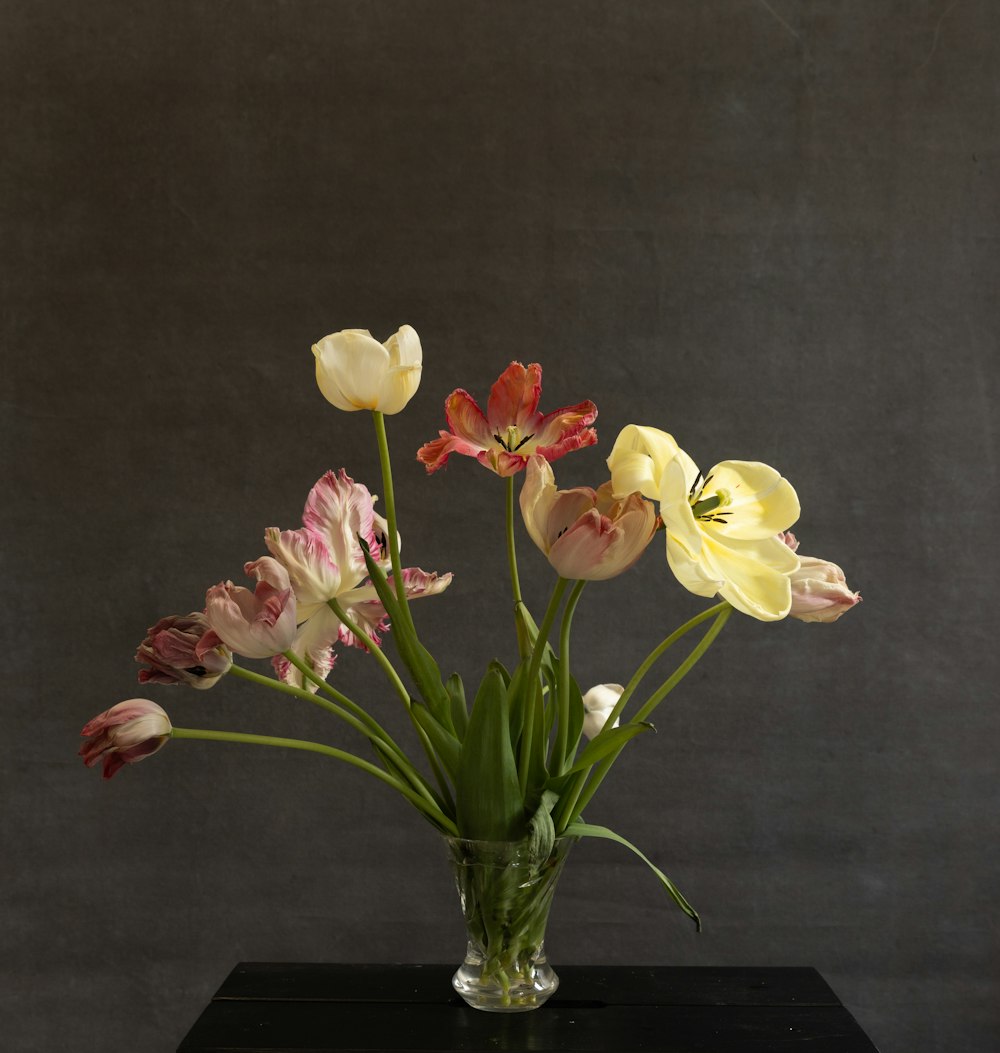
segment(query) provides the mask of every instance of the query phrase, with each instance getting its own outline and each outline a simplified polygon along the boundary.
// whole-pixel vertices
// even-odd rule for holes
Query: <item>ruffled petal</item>
[[[316,613],[301,625],[288,650],[293,651],[320,679],[325,679],[335,663],[334,644],[338,638],[340,626],[338,619],[328,607],[323,606],[317,609]],[[319,687],[306,677],[283,655],[277,655],[272,660],[272,665],[280,679],[293,686],[306,689],[317,692]]]
[[[341,587],[341,575],[326,546],[315,533],[304,529],[293,531],[282,531],[272,527],[265,531],[265,543],[272,556],[285,567],[296,597],[299,619],[304,620],[310,617],[317,607],[325,605],[327,600],[337,595]]]
[[[718,593],[741,612],[762,621],[780,620],[788,615],[791,605],[791,583],[787,573],[782,573],[747,551],[709,539],[706,543],[704,563],[710,574],[713,570],[725,581]],[[787,547],[778,542],[790,555],[794,556]]]
[[[512,362],[491,388],[487,406],[487,418],[491,432],[505,432],[509,426],[514,425],[521,431],[534,429],[541,392],[542,368],[536,363],[525,367],[519,362]]]
[[[477,451],[484,450],[496,445],[493,437],[494,433],[478,405],[469,393],[462,389],[456,389],[447,398],[445,404],[446,420],[452,433]]]
[[[318,537],[326,548],[340,575],[340,589],[351,588],[366,576],[366,569],[363,551],[357,540],[360,535],[372,549],[378,549],[378,541],[373,532],[374,515],[372,495],[364,485],[355,483],[342,468],[339,473],[326,472],[309,493],[303,515],[306,530]]]

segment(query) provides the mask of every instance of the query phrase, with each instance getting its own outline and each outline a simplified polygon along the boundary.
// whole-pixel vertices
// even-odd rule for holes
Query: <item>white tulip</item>
[[[422,350],[418,335],[412,327],[404,325],[382,345],[366,330],[345,330],[326,336],[312,347],[316,360],[317,383],[324,397],[337,408],[346,411],[373,410],[388,414],[399,413],[416,392],[420,382],[422,363]]]

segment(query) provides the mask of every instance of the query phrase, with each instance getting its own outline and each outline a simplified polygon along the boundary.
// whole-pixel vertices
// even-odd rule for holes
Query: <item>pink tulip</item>
[[[126,764],[134,763],[158,751],[170,738],[172,727],[166,712],[152,701],[136,698],[119,703],[89,721],[80,733],[88,739],[78,752],[86,765],[91,767],[103,760],[103,778],[109,779]]]
[[[430,473],[442,468],[452,453],[475,457],[482,464],[500,476],[511,476],[522,470],[532,455],[538,455],[551,462],[572,451],[594,444],[598,440],[592,427],[598,411],[592,402],[586,401],[542,415],[537,409],[541,391],[542,368],[536,363],[526,367],[514,361],[492,387],[485,416],[468,391],[457,389],[446,399],[445,410],[449,431],[441,431],[439,437],[421,447],[417,456]]]
[[[219,638],[236,653],[251,658],[266,658],[287,650],[296,635],[296,605],[287,570],[276,559],[266,556],[245,565],[245,573],[258,578],[255,592],[236,586],[230,581],[211,587],[206,594],[206,619]]]
[[[285,569],[296,598],[298,629],[289,648],[322,679],[331,671],[335,658],[332,648],[338,642],[365,649],[368,643],[355,637],[339,620],[328,605],[334,599],[377,646],[388,625],[386,613],[368,576],[364,551],[358,539],[363,539],[373,560],[388,572],[385,520],[374,511],[374,499],[365,486],[352,480],[344,470],[325,473],[310,491],[303,514],[303,527],[297,530],[281,530],[272,526],[265,531],[265,543],[274,560]],[[415,567],[402,570],[407,596],[412,599],[441,592],[452,581],[452,575],[429,574]],[[306,680],[289,660],[276,653],[272,664],[283,681],[316,690],[316,684]]]
[[[792,598],[790,616],[806,622],[833,622],[862,600],[860,594],[848,588],[843,570],[834,563],[814,557],[800,556],[800,567],[790,574]]]
[[[653,505],[636,492],[618,500],[612,496],[610,482],[596,490],[585,487],[557,491],[552,470],[544,457],[537,455],[530,459],[520,498],[521,511],[529,534],[562,578],[580,580],[606,580],[630,568],[638,559],[653,537],[656,520]]]
[[[184,684],[200,689],[211,688],[232,666],[232,653],[210,627],[203,613],[193,612],[187,615],[172,615],[162,619],[149,629],[135,656],[136,661],[149,667],[140,670],[138,678],[140,683]]]

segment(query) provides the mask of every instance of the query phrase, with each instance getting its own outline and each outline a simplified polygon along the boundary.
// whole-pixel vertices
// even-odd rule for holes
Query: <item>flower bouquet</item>
[[[630,424],[621,430],[606,461],[611,475],[596,488],[557,489],[551,463],[595,443],[597,408],[589,401],[541,414],[541,367],[513,362],[493,385],[484,413],[467,391],[456,389],[445,401],[446,429],[416,452],[429,474],[439,471],[453,454],[471,457],[503,481],[512,632],[510,666],[494,659],[468,692],[458,673],[445,677],[416,630],[409,604],[447,589],[453,577],[402,565],[385,417],[403,410],[421,379],[422,351],[416,331],[406,325],[383,344],[361,329],[334,333],[313,346],[319,390],[338,410],[370,410],[380,457],[384,517],[370,491],[342,470],[326,472],[308,493],[300,528],[264,530],[265,554],[244,565],[253,590],[226,581],[208,588],[203,610],[162,618],[138,647],[139,682],[209,689],[224,676],[235,676],[324,708],[365,752],[314,741],[174,726],[161,706],[145,698],[120,702],[85,725],[81,753],[88,767],[102,761],[104,777],[157,751],[170,739],[226,741],[311,751],[352,765],[398,791],[447,841],[468,929],[468,952],[453,981],[468,1003],[487,1010],[523,1010],[542,1004],[559,983],[544,956],[544,930],[555,884],[571,845],[584,836],[615,840],[644,859],[679,908],[698,924],[697,913],[667,875],[612,829],[583,821],[583,812],[630,741],[650,730],[652,713],[708,650],[734,611],[759,620],[833,621],[859,601],[834,563],[798,555],[790,529],[800,513],[795,490],[775,469],[759,462],[726,460],[703,473],[666,431]],[[587,582],[610,579],[632,567],[657,535],[662,534],[669,568],[686,590],[716,601],[664,638],[623,684],[602,684],[583,692],[572,673],[570,646],[573,620]],[[374,712],[328,682],[338,646],[362,651],[413,724],[409,749],[395,740]],[[526,533],[552,565],[555,579],[548,607],[537,622],[522,599],[516,551],[514,478],[524,473],[518,501]],[[702,626],[702,635],[668,676],[651,675],[668,651]],[[236,663],[234,658],[271,660],[272,676]],[[394,658],[382,645],[390,627]]]

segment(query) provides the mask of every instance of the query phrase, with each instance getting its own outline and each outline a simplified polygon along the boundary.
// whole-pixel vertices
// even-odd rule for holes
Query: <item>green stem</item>
[[[564,769],[568,748],[568,731],[570,700],[570,631],[575,610],[583,590],[587,582],[579,579],[574,585],[564,609],[560,631],[559,670],[558,701],[556,739],[550,768],[553,775],[561,775]]]
[[[299,656],[289,650],[283,655],[303,676],[337,700],[339,707],[330,703],[313,693],[306,691],[301,696],[345,719],[370,739],[375,747],[386,754],[391,760],[393,765],[405,776],[413,788],[440,806],[442,802],[436,799],[426,782],[413,766],[404,752],[384,728],[363,708],[317,675]],[[248,679],[271,686],[285,686],[280,682],[240,668],[239,673]],[[365,726],[360,728],[352,715]],[[341,708],[348,711],[347,715],[341,712]]]
[[[699,616],[699,621],[704,621],[711,613],[716,612],[715,621],[690,654],[644,705],[629,723],[642,723],[656,707],[680,682],[707,651],[727,621],[734,608],[725,602]],[[561,834],[569,824],[577,819],[594,795],[610,769],[624,748],[625,743],[592,768],[577,775],[571,788],[560,803],[556,829]],[[604,728],[612,727],[615,718],[613,710]],[[681,628],[687,632],[696,620],[692,620]],[[661,645],[660,653],[667,648]]]
[[[506,479],[506,531],[507,553],[510,572],[513,598],[515,607],[522,602],[517,561],[514,528],[514,477],[509,475]]]
[[[639,710],[633,719],[634,723],[641,723],[647,720],[654,710],[688,673],[706,652],[725,625],[733,610],[727,602],[724,607],[717,615],[713,623],[698,644],[684,661]]]
[[[328,605],[340,621],[354,634],[356,638],[364,642],[368,651],[374,657],[397,692],[408,710],[411,705],[411,699],[406,688],[389,659],[382,650],[364,630],[354,622],[335,598],[328,600]]]
[[[606,721],[604,728],[611,729],[619,718],[630,698],[653,665],[670,647],[690,631],[707,620],[718,615],[725,610],[731,608],[727,601],[723,601],[701,612],[690,619],[667,637],[652,651],[636,670]]]
[[[450,788],[426,732],[417,721],[412,711],[412,701],[406,688],[389,659],[365,631],[353,621],[335,598],[328,601],[328,604],[342,623],[359,639],[365,641],[367,648],[380,664],[403,701],[432,769],[443,797],[450,807],[453,803]]]
[[[396,790],[406,798],[444,832],[457,836],[457,829],[454,823],[437,808],[407,786],[369,762],[350,753],[327,745],[310,741],[244,733],[173,727],[171,733],[172,738],[198,740],[235,742],[303,750],[339,759],[368,773]]]
[[[540,687],[538,679],[542,658],[550,631],[564,593],[570,581],[559,576],[536,639],[523,689],[527,692],[525,696],[524,721],[521,742],[519,772],[519,781],[522,794],[526,792],[535,722],[530,707],[540,704]]]
[[[375,410],[372,412],[377,438],[384,493],[387,526],[388,526],[390,557],[396,594],[402,611],[407,622],[412,629],[412,624],[401,566],[393,483],[387,436],[383,412]]]

